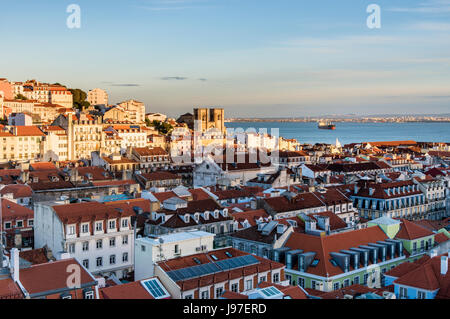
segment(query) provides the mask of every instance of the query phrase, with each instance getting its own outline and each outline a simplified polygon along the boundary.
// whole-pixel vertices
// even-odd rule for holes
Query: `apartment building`
[[[87,101],[92,105],[108,105],[108,95],[106,91],[98,88],[96,88],[94,89],[89,91],[87,95]]]
[[[68,160],[89,159],[91,158],[91,153],[98,151],[103,144],[102,137],[103,137],[102,133],[103,127],[101,123],[101,119],[85,113],[80,113],[76,114],[72,113],[66,113],[68,114],[58,116],[56,120],[51,124],[54,126],[60,126],[66,130],[68,138]]]
[[[149,172],[153,169],[158,168],[162,168],[170,165],[170,161],[169,154],[163,149],[159,147],[150,148],[145,146],[144,148],[132,148],[131,153],[131,158],[139,162],[139,170],[142,172]]]
[[[227,291],[238,293],[250,293],[256,290],[259,283],[266,282],[287,286],[284,273],[285,265],[277,262],[248,254],[232,248],[225,248],[201,253],[160,262],[155,266],[155,274],[160,280],[174,298],[181,299],[219,299]]]
[[[144,103],[132,99],[122,102],[117,105],[121,107],[127,112],[127,120],[132,123],[141,124],[145,123],[145,107]]]
[[[114,125],[105,129],[105,132],[110,132],[117,135],[121,140],[121,149],[124,153],[129,147],[141,148],[145,148],[147,143],[147,134],[137,125]]]
[[[19,161],[26,161],[38,159],[40,158],[40,147],[45,135],[37,126],[14,126],[12,127],[7,127],[0,131],[0,162]]]
[[[35,217],[35,248],[49,247],[55,255],[68,253],[70,257],[79,260],[85,268],[95,274],[114,274],[119,278],[125,277],[133,268],[133,255],[134,237],[130,217],[136,214],[132,209],[116,209],[113,204],[108,205],[96,202],[86,202],[71,204],[61,202],[44,202],[36,203],[34,207]]]
[[[355,187],[354,194],[350,197],[353,199],[354,205],[359,211],[360,216],[367,219],[375,219],[379,217],[386,216],[393,218],[404,218],[416,220],[427,218],[434,218],[434,215],[441,215],[445,210],[445,202],[444,189],[436,193],[441,194],[432,200],[429,199],[425,196],[437,196],[430,193],[424,194],[426,187],[424,183],[420,186],[412,180],[406,181],[400,181],[383,183],[379,182],[360,181]]]
[[[187,232],[182,232],[158,236],[144,237],[136,239],[135,244],[135,280],[140,280],[154,276],[154,265],[159,262],[166,260],[193,255],[200,252],[212,251],[214,248],[214,234],[201,231],[191,231]]]

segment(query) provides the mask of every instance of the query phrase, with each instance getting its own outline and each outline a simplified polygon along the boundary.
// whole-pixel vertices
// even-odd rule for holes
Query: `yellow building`
[[[19,161],[26,161],[38,159],[40,158],[40,146],[45,135],[37,126],[14,126],[12,127],[6,127],[4,130],[0,131],[0,162]]]

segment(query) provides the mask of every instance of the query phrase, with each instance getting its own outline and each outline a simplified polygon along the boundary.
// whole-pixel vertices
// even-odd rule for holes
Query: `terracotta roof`
[[[108,203],[108,204],[96,202],[81,202],[83,203],[66,204],[53,206],[54,211],[61,221],[65,224],[93,221],[94,220],[102,220],[125,217],[133,216],[134,215],[131,211],[127,209],[120,212],[119,210],[115,209],[114,205],[121,205],[121,203],[116,204],[114,203]]]
[[[7,279],[0,279],[0,299],[24,299],[22,292],[19,287],[15,284],[13,280],[9,278],[5,278]]]
[[[241,223],[247,220],[250,226],[256,226],[256,220],[269,218],[270,216],[264,209],[260,209],[258,210],[253,210],[234,213],[232,215],[233,218],[240,223],[238,228],[242,228],[242,227]]]
[[[20,198],[31,197],[32,195],[32,190],[28,185],[20,184],[9,184],[11,185],[6,185],[0,192],[1,195],[9,194],[13,194],[13,198],[16,199]]]
[[[34,265],[39,264],[43,264],[49,262],[49,260],[47,257],[47,253],[45,249],[43,248],[39,248],[41,249],[37,249],[22,251],[19,253],[19,257],[33,264]]]
[[[1,203],[2,205],[2,214],[3,222],[6,221],[11,221],[19,219],[32,219],[34,216],[34,211],[28,208],[15,203],[6,199],[2,199]]]
[[[17,127],[17,136],[45,136],[45,135],[38,127],[34,126],[15,126],[16,129]]]
[[[250,298],[246,295],[231,291],[226,290],[221,296],[221,298],[235,300],[243,299],[247,299]]]
[[[88,272],[80,265],[76,259],[73,258],[69,259],[51,262],[43,264],[33,265],[27,268],[20,269],[20,280],[25,289],[32,295],[34,294],[48,292],[60,289],[67,289],[67,282],[68,274],[67,270],[70,265],[78,265],[80,270],[80,285],[91,283],[94,284],[94,280]]]
[[[49,162],[38,162],[30,164],[30,168],[34,171],[43,170],[57,170],[58,168],[53,163]]]
[[[168,154],[165,150],[160,147],[156,147],[152,148],[144,147],[146,148],[133,148],[133,152],[134,151],[141,156],[167,156]]]
[[[293,249],[301,249],[307,252],[316,252],[315,260],[316,259],[320,260],[316,267],[309,267],[307,270],[308,273],[326,277],[342,274],[343,270],[338,266],[334,266],[330,261],[332,258],[330,254],[332,252],[337,252],[350,248],[386,240],[388,237],[379,227],[376,226],[367,228],[334,234],[326,236],[317,236],[294,232],[290,236],[284,246]],[[353,270],[352,265],[349,270]]]
[[[450,273],[448,270],[446,275],[441,275],[441,256],[445,255],[441,255],[432,258],[421,265],[415,269],[407,273],[394,281],[394,284],[399,284],[428,290],[432,290],[443,289],[438,293],[442,295],[449,292],[450,282]]]
[[[435,238],[434,239],[436,243],[440,244],[448,241],[449,240],[450,240],[450,238],[449,238],[443,233],[437,233],[439,234],[435,234]]]
[[[100,297],[103,299],[154,299],[152,295],[143,287],[140,281],[132,282],[113,286],[100,289]]]
[[[401,239],[412,240],[429,236],[433,236],[435,234],[425,228],[405,219],[401,219],[402,223],[399,231],[396,235],[395,237]]]

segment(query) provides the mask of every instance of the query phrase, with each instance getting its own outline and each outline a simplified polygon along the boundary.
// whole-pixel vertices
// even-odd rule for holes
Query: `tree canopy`
[[[80,109],[80,111],[83,107],[87,107],[91,105],[90,104],[87,100],[86,102],[87,94],[87,93],[80,89],[69,89],[73,96],[73,102],[74,108]]]
[[[162,122],[157,120],[152,121],[152,122],[148,119],[146,119],[146,125],[150,127],[154,127],[159,133],[163,135],[167,135],[169,133],[173,130],[173,126],[170,124],[166,122]]]

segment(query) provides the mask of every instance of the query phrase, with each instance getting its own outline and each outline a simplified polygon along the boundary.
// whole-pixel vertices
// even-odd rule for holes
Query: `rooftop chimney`
[[[11,264],[10,269],[12,278],[14,282],[18,282],[19,280],[19,270],[20,272],[19,263],[19,251],[17,248],[13,248],[11,251]]]
[[[448,256],[442,256],[441,259],[441,275],[446,275],[448,271]]]

